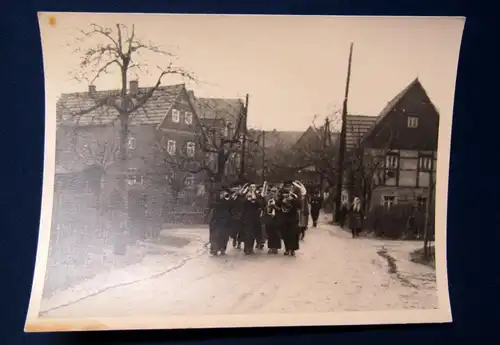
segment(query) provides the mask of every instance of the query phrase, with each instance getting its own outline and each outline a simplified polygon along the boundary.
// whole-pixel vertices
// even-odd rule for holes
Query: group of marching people
[[[322,196],[318,193],[310,197],[302,183],[297,181],[270,186],[266,181],[261,187],[255,184],[247,184],[229,189],[223,189],[216,197],[211,208],[212,216],[209,224],[210,234],[210,255],[225,255],[230,238],[234,248],[241,249],[242,245],[245,255],[252,255],[256,249],[263,250],[267,239],[268,254],[277,254],[284,245],[284,255],[294,256],[299,247],[300,240],[304,238],[308,223],[309,216],[312,216],[313,226],[316,227],[318,218],[322,203]]]

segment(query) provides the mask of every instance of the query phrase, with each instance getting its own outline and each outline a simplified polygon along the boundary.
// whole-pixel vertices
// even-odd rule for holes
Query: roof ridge
[[[156,88],[157,90],[161,89],[172,88],[181,87],[185,87],[185,83],[179,83],[177,84],[160,85]],[[61,96],[66,95],[73,95],[84,94],[82,95],[88,94],[88,91],[79,91],[75,92],[61,93]],[[94,92],[98,93],[115,92],[120,92],[121,90],[117,88],[115,89],[111,89],[97,90]],[[141,87],[138,87],[138,90],[147,90],[152,88],[155,86],[145,86]]]

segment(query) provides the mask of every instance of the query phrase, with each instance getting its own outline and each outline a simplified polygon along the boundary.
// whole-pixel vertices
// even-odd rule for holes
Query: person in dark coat
[[[344,228],[346,220],[349,212],[349,208],[347,203],[342,201],[339,213],[339,224],[341,228]]]
[[[242,207],[243,233],[244,247],[244,253],[247,255],[254,253],[254,248],[257,238],[259,238],[259,234],[261,231],[261,202],[255,193],[255,191],[251,189],[246,195],[246,200],[244,200]]]
[[[295,251],[299,250],[299,238],[300,234],[299,225],[299,219],[300,201],[297,196],[292,193],[288,193],[290,194],[285,194],[279,204],[281,208],[282,228],[282,233],[285,250],[284,255],[288,255],[295,256]]]
[[[359,197],[355,197],[352,205],[349,212],[350,217],[349,222],[353,238],[359,237],[360,231],[361,233],[363,219],[363,215],[360,198]]]
[[[229,220],[230,224],[230,235],[232,239],[232,244],[233,248],[240,249],[243,242],[243,238],[241,228],[242,207],[243,201],[238,192],[234,192],[229,201],[230,205],[230,216]]]
[[[277,206],[277,190],[273,188],[268,202],[266,208],[264,215],[265,223],[265,227],[267,235],[267,240],[268,254],[277,254],[281,248],[282,244],[280,232],[280,221],[281,210]]]
[[[217,228],[217,247],[220,255],[225,255],[227,250],[227,246],[231,232],[231,212],[230,214],[231,203],[229,191],[223,191],[221,197],[219,205],[217,212],[218,221]]]
[[[217,197],[215,201],[214,209],[211,221],[210,252],[212,255],[216,255],[219,253],[224,256],[227,249],[227,243],[229,239],[229,226],[228,228],[229,211],[228,192],[224,189]]]
[[[317,227],[317,223],[322,205],[323,200],[322,199],[320,192],[318,192],[310,198],[310,207],[311,215],[313,223],[313,227]]]

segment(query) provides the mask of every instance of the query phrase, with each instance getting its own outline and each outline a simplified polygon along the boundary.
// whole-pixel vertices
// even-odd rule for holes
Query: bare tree
[[[237,165],[242,149],[242,139],[246,134],[246,108],[241,101],[239,108],[231,104],[227,104],[227,108],[221,109],[209,102],[201,104],[194,99],[190,99],[192,104],[197,113],[197,133],[191,140],[195,142],[194,153],[185,145],[175,152],[170,151],[168,147],[168,133],[157,141],[159,150],[163,154],[163,158],[166,165],[181,173],[200,174],[205,174],[210,196],[222,187],[222,184],[232,178],[236,181]],[[232,168],[233,176],[229,176],[227,168]],[[207,118],[206,114],[211,114]]]
[[[380,129],[388,134],[386,141],[376,149],[371,149],[363,147],[364,132],[360,132],[360,128],[351,125],[350,132],[354,135],[355,139],[353,147],[346,155],[347,186],[351,193],[354,193],[364,201],[365,212],[368,211],[372,196],[372,191],[379,186],[384,183],[385,179],[395,177],[395,173],[386,166],[386,161],[387,153],[391,151],[394,142],[398,135],[394,130],[393,126],[385,126]]]
[[[309,137],[301,140],[297,145],[280,155],[281,159],[272,165],[279,170],[291,172],[297,172],[310,166],[314,166],[315,170],[327,182],[329,186],[334,186],[337,174],[336,160],[338,152],[338,147],[335,132],[340,120],[339,115],[339,110],[333,112],[330,116],[326,117],[324,123],[320,126],[317,125],[317,115],[313,119],[311,127],[314,133]]]
[[[115,73],[120,80],[120,89],[115,91],[101,92],[90,92],[85,96],[91,98],[92,102],[82,102],[81,109],[75,110],[59,109],[65,111],[65,119],[73,118],[74,128],[73,135],[75,135],[81,117],[98,109],[108,113],[111,125],[118,121],[118,130],[115,131],[118,138],[117,144],[118,150],[109,149],[109,143],[105,143],[105,149],[94,143],[83,147],[89,155],[105,166],[116,161],[121,167],[121,172],[125,171],[125,162],[127,158],[127,142],[130,120],[136,111],[144,107],[161,84],[163,77],[170,75],[176,75],[190,80],[194,80],[193,76],[183,68],[175,66],[173,62],[174,55],[151,42],[144,41],[138,38],[134,24],[131,29],[122,24],[116,24],[115,28],[108,28],[95,24],[91,24],[89,30],[82,30],[73,45],[76,45],[75,53],[79,55],[79,68],[71,74],[78,81],[88,83],[91,89],[100,78]],[[171,61],[164,67],[156,66],[158,70],[156,83],[146,91],[135,94],[128,89],[129,78],[139,72],[148,72],[149,67],[143,60],[143,53],[150,53],[164,56]],[[121,192],[122,198],[122,208],[126,207],[126,184],[123,174],[118,174],[113,188]],[[76,144],[75,148],[80,155],[83,151]]]

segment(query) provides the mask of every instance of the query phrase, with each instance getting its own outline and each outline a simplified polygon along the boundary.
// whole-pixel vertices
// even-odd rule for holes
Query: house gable
[[[363,147],[379,149],[426,150],[437,150],[437,145],[439,121],[439,115],[419,80],[415,79],[387,105],[381,113],[371,129],[367,131],[361,140]]]
[[[193,133],[196,132],[198,120],[196,110],[192,104],[188,91],[183,87],[164,115],[163,119],[158,125],[158,129],[165,130],[185,132],[189,132]],[[174,112],[176,113],[174,117]]]

